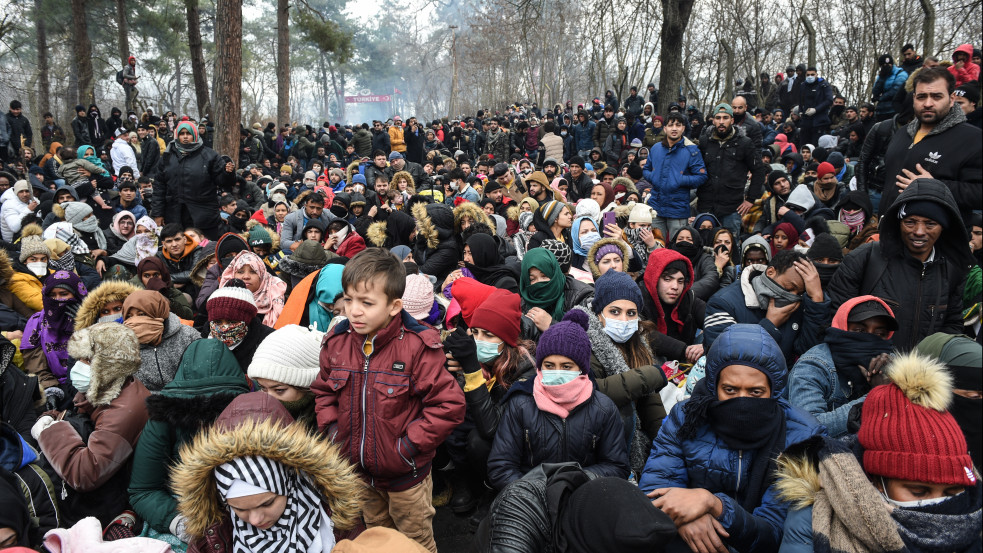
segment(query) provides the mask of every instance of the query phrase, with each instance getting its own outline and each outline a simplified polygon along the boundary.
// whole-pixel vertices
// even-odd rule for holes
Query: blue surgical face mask
[[[85,393],[89,388],[91,377],[91,367],[87,364],[81,361],[77,361],[70,371],[70,379],[74,387],[80,392]]]
[[[817,78],[816,76],[806,76],[805,79],[806,82],[810,84],[815,83]]]
[[[499,348],[501,344],[479,340],[475,338],[477,358],[480,363],[487,363],[497,358],[500,354]]]
[[[599,232],[591,231],[581,236],[580,237],[580,242],[582,247],[586,250],[588,250],[601,238]]]
[[[542,373],[542,383],[546,386],[553,386],[566,384],[574,380],[582,374],[580,372],[564,370],[547,370],[545,369],[541,371]]]
[[[618,343],[623,343],[629,340],[638,330],[639,319],[636,318],[624,321],[615,319],[611,319],[605,318],[603,330],[612,340]]]
[[[99,317],[97,321],[99,323],[114,322],[122,324],[123,322],[123,317],[121,313],[116,314],[112,314],[104,316]]]

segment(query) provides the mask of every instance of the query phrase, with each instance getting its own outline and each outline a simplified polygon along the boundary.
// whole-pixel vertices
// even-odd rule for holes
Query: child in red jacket
[[[339,446],[362,475],[366,487],[362,508],[367,527],[391,526],[434,552],[431,464],[435,449],[465,417],[464,393],[451,374],[443,368],[445,359],[438,331],[417,322],[403,309],[402,300],[405,284],[405,269],[402,263],[382,248],[368,248],[354,257],[345,267],[342,277],[348,319],[336,325],[324,341],[320,358],[321,372],[312,387],[318,426]]]

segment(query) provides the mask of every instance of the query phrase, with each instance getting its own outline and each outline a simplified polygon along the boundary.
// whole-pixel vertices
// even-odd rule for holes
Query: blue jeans
[[[721,226],[730,230],[735,237],[735,240],[739,243],[741,240],[741,236],[742,216],[736,211],[721,219]]]
[[[657,229],[661,232],[667,245],[674,234],[681,228],[685,227],[688,222],[688,218],[671,218],[655,216],[652,223],[653,230]]]
[[[879,206],[881,200],[882,192],[869,189],[869,194],[870,200],[873,206],[874,214],[878,214]]]

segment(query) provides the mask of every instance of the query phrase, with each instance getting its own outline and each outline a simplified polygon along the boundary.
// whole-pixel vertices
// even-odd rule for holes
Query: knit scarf
[[[210,331],[209,338],[217,339],[223,342],[228,348],[233,349],[241,343],[248,333],[248,326],[247,322],[239,321],[228,321],[224,322],[216,321],[209,321],[209,327]]]
[[[229,509],[233,527],[233,553],[277,553],[317,551],[326,553],[332,550],[335,545],[331,522],[321,506],[321,495],[306,474],[289,469],[280,463],[264,457],[250,456],[233,459],[215,469],[214,474],[219,494],[225,499],[238,488],[246,486],[254,488],[259,492],[268,491],[288,498],[285,511],[272,527],[264,530],[251,525],[237,516],[233,510]],[[317,539],[320,543],[314,544]]]
[[[75,317],[86,294],[87,290],[77,274],[69,271],[57,271],[46,278],[42,292],[42,311],[31,316],[25,326],[21,349],[28,350],[41,347],[50,371],[62,384],[67,381],[70,368],[70,357],[67,351],[67,344],[74,330]],[[74,297],[64,300],[57,300],[51,297],[51,293],[57,287],[71,292]]]
[[[855,235],[861,231],[865,224],[865,220],[866,216],[863,210],[856,210],[852,212],[845,209],[841,208],[839,212],[839,221],[848,226],[852,235]]]
[[[589,399],[593,392],[593,385],[587,376],[582,374],[570,382],[559,385],[547,386],[542,383],[542,372],[538,371],[534,381],[533,394],[537,407],[541,410],[558,416],[563,419],[567,418],[572,410]]]
[[[752,279],[751,284],[757,300],[757,306],[752,306],[748,305],[748,307],[756,307],[763,310],[767,309],[769,305],[769,299],[773,298],[777,300],[781,300],[791,303],[796,303],[802,301],[802,297],[787,291],[776,282],[765,274],[763,273]]]
[[[860,397],[867,393],[871,387],[859,366],[867,366],[873,358],[883,353],[891,353],[894,347],[892,340],[882,338],[874,334],[847,331],[832,327],[826,329],[825,341],[831,353],[836,372],[850,384],[851,393],[848,399],[852,400]]]

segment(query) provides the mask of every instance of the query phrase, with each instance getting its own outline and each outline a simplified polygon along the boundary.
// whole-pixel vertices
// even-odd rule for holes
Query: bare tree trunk
[[[242,90],[242,60],[241,56],[242,38],[242,0],[216,0],[215,34],[217,50],[215,104],[213,111],[215,126],[214,149],[220,153],[231,157],[234,163],[238,164]]]
[[[189,47],[191,54],[192,70],[198,111],[199,115],[206,113],[209,106],[209,92],[205,72],[205,64],[203,55],[198,4],[198,0],[185,0],[186,15],[188,26]]]
[[[87,25],[84,0],[71,0],[72,22],[72,34],[73,50],[75,57],[75,64],[78,69],[78,102],[88,105],[95,102],[94,91],[94,79],[92,61],[92,49],[90,40],[87,33]]]
[[[50,83],[48,73],[48,51],[46,27],[43,14],[43,4],[42,0],[34,0],[37,43],[38,71],[38,112],[42,114],[50,110]]]
[[[278,99],[277,104],[277,121],[278,125],[290,124],[290,47],[288,22],[289,18],[289,0],[277,0],[277,45],[276,66]]]
[[[118,42],[121,60],[124,65],[127,63],[130,52],[128,41],[128,26],[126,16],[125,0],[116,0],[116,6],[118,29]]]
[[[803,14],[799,17],[805,28],[808,39],[808,53],[807,57],[808,61],[808,67],[816,67],[816,31],[809,17]]]
[[[734,97],[734,55],[733,50],[728,41],[724,40],[720,40],[720,44],[725,53],[725,57],[726,63],[725,72],[724,102],[731,102]]]
[[[923,22],[923,41],[924,39],[923,51],[925,56],[930,56],[935,54],[934,49],[934,41],[936,17],[935,8],[930,0],[920,0],[921,7],[925,15]]]
[[[662,91],[658,108],[660,113],[667,113],[668,105],[676,100],[683,80],[682,56],[683,50],[683,38],[693,8],[694,0],[661,0],[663,11],[663,21],[660,36],[660,83]]]

